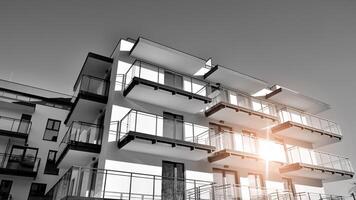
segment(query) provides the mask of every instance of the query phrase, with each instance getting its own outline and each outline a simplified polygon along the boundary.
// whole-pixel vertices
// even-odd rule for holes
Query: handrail
[[[296,146],[294,146],[287,149],[290,164],[291,163],[298,163],[296,162],[307,164],[324,167],[327,168],[338,170],[346,171],[350,172],[354,172],[353,168],[349,159],[345,157],[333,154],[320,151],[303,148]]]
[[[277,117],[277,109],[276,104],[272,103],[268,101],[257,98],[239,91],[223,88],[219,88],[219,92],[216,96],[212,98],[212,101],[207,108],[208,109],[212,107],[220,102],[226,102],[230,104],[238,106],[252,110],[256,112],[258,112]]]
[[[30,120],[20,119],[13,118],[5,116],[0,116],[0,129],[18,133],[27,134],[29,134],[32,126],[32,122]],[[6,121],[11,123],[11,125],[6,123]],[[9,125],[10,127],[6,126]],[[24,130],[20,129],[23,128]],[[22,126],[24,127],[21,127]]]
[[[77,86],[74,91],[75,92],[74,97],[76,97],[80,91],[83,91],[93,93],[98,95],[107,96],[108,94],[108,89],[110,81],[106,79],[97,77],[90,75],[85,74],[81,76],[79,84]]]
[[[210,139],[209,128],[204,126],[182,120],[168,118],[154,114],[153,114],[132,109],[127,113],[123,117],[120,121],[112,121],[111,124],[116,126],[116,140],[119,141],[130,131],[142,132],[146,134],[158,136],[165,137],[163,133],[163,127],[166,120],[172,121],[174,126],[177,127],[177,123],[180,128],[179,130],[181,134],[177,135],[177,131],[174,127],[172,134],[173,134],[172,139],[177,139],[200,144],[210,145]],[[151,124],[153,126],[147,126],[147,124]],[[145,125],[145,127],[142,126]]]
[[[335,134],[340,135],[342,135],[340,128],[337,123],[331,120],[320,117],[316,115],[305,112],[300,111],[289,107],[284,107],[278,111],[280,119],[282,123],[285,122],[289,121],[297,123],[306,126],[321,130]]]
[[[69,142],[70,143],[71,141],[75,141],[93,144],[101,144],[103,128],[103,126],[99,124],[88,123],[88,122],[73,121],[69,127],[68,128],[59,145],[58,151],[58,155],[62,155],[61,154]],[[83,133],[87,134],[84,141],[80,140],[84,138],[82,138],[82,133]],[[94,129],[94,132],[91,132],[92,129]],[[93,133],[94,134],[94,138],[92,138]],[[91,142],[90,139],[94,139]]]
[[[139,60],[135,60],[130,67],[126,72],[124,75],[124,88],[126,88],[132,81],[133,77],[137,77],[149,80],[160,84],[167,85],[167,84],[164,83],[164,75],[161,73],[168,72],[169,72],[173,74],[178,75],[182,77],[182,88],[178,87],[174,85],[168,85],[169,86],[184,90],[185,91],[195,94],[203,96],[208,96],[207,87],[210,83],[202,79],[197,78],[192,76],[179,73],[167,69],[150,63]],[[155,74],[153,79],[152,76],[149,77],[142,74],[142,68],[144,68],[144,70],[146,65],[146,69],[147,68],[154,68],[152,71]],[[138,69],[138,74],[134,71],[137,67]],[[189,80],[184,83],[184,78],[188,79]],[[195,85],[199,86],[198,90],[193,87],[196,87]],[[188,82],[189,86],[189,87],[184,85]],[[133,73],[130,76],[129,73]],[[142,66],[143,63],[145,66]],[[197,84],[202,83],[201,85]],[[199,82],[197,83],[193,83],[196,82]]]
[[[39,168],[40,164],[41,158],[40,158],[36,156],[31,156],[17,155],[5,153],[0,153],[0,158],[1,162],[0,164],[0,168],[9,169],[14,169],[18,170],[27,171],[37,172]],[[11,164],[12,163],[19,163],[19,165]],[[9,159],[11,158],[12,160],[10,161]]]

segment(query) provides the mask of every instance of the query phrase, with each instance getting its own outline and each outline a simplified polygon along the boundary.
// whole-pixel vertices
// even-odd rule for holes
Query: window
[[[47,184],[37,183],[32,183],[31,186],[28,198],[28,200],[36,200],[40,199],[45,195],[46,185]]]
[[[45,174],[58,175],[59,171],[59,170],[56,166],[55,161],[56,163],[56,157],[57,151],[51,150],[49,150],[46,163],[44,173]]]
[[[12,181],[10,180],[1,180],[0,187],[0,199],[9,199],[11,189],[12,185]]]
[[[57,140],[60,127],[61,121],[52,119],[48,119],[45,132],[44,135],[43,140],[53,141],[56,142]]]

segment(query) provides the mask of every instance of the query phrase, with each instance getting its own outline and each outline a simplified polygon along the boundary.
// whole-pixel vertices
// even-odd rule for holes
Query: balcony
[[[236,89],[240,91],[243,91],[251,95],[267,87],[269,85],[266,82],[250,76],[228,68],[218,65],[214,66],[216,67],[211,68],[209,72],[208,72],[204,75],[204,79],[215,83],[219,83],[227,87]]]
[[[321,118],[317,116],[295,110],[288,108],[284,108],[279,111],[279,115],[281,123],[276,126],[272,127],[272,133],[286,137],[302,141],[308,142],[312,144],[316,147],[340,141],[342,139],[342,135],[338,124],[329,120]]]
[[[207,82],[188,76],[180,74],[138,60],[136,60],[125,74],[125,81],[123,95],[135,100],[148,102],[149,103],[173,109],[193,113],[201,112],[211,100],[208,96],[208,89],[209,84]]]
[[[217,164],[221,166],[231,166],[253,170],[263,172],[266,168],[266,163],[269,163],[271,170],[275,170],[276,174],[278,172],[278,168],[283,165],[286,161],[285,153],[283,145],[272,141],[260,138],[257,138],[252,135],[235,132],[228,132],[226,131],[211,137],[211,141],[212,145],[216,147],[216,152],[207,158],[210,163]]]
[[[31,129],[32,122],[27,120],[16,119],[3,116],[0,116],[0,138],[3,137],[9,137],[17,139],[24,140],[26,144],[26,142]]]
[[[301,177],[305,177],[313,179],[323,180],[325,182],[329,182],[333,181],[344,180],[353,178],[354,172],[350,160],[346,158],[339,156],[317,151],[294,146],[288,149],[288,162],[289,164],[280,168],[280,172],[284,175],[294,177],[294,176]]]
[[[46,200],[59,200],[66,199],[70,200],[79,199],[93,199],[91,200],[101,199],[114,200],[112,199],[127,200],[140,200],[181,199],[188,199],[192,200],[205,199],[213,199],[210,192],[206,193],[200,192],[212,185],[213,183],[205,181],[165,177],[155,175],[109,170],[72,167],[69,171],[65,173],[61,179],[48,191],[45,197]],[[200,194],[200,199],[196,197]]]
[[[177,72],[193,75],[206,66],[207,60],[189,54],[175,49],[147,39],[139,37],[135,43],[131,51],[130,52],[130,56],[144,61],[148,61],[156,65],[162,66],[166,66],[166,68],[175,71],[180,70]]]
[[[261,131],[267,131],[269,127],[279,122],[276,111],[276,107],[271,103],[237,92],[222,89],[214,92],[215,96],[212,101],[205,113],[206,116],[215,120],[227,122],[233,124],[238,124],[245,127]]]
[[[25,151],[17,152],[13,151],[12,153],[8,154],[4,153],[0,153],[0,174],[27,177],[35,178],[37,175],[40,163],[40,158],[37,158],[37,151],[30,148],[27,148],[26,153],[23,152]],[[32,152],[32,151],[36,151],[36,152]]]
[[[208,128],[206,127],[183,121],[177,119],[173,119],[143,112],[132,110],[125,115],[120,122],[113,122],[112,124],[117,134],[118,148],[133,151],[171,157],[175,157],[184,159],[199,160],[207,157],[208,153],[212,152],[215,148],[210,145],[210,141]],[[189,154],[188,157],[185,155]]]
[[[100,125],[81,122],[72,122],[71,126],[68,129],[59,146],[58,155],[59,155],[56,164],[59,168],[67,168],[73,165],[81,166],[85,166],[95,157],[100,153],[102,140],[102,126]]]
[[[99,78],[87,75],[83,75],[80,80],[80,81],[75,89],[75,93],[74,104],[69,113],[65,121],[65,124],[69,124],[73,121],[85,121],[90,122],[95,121],[96,117],[105,106],[107,102],[108,98],[108,89],[110,85],[108,81],[104,79]]]

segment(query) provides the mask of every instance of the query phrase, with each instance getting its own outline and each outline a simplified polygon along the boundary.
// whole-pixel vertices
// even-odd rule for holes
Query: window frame
[[[44,186],[44,194],[43,194],[44,196],[47,188],[47,184],[43,183],[32,182],[30,188],[28,195],[28,196],[27,200],[30,200],[32,189],[33,185],[40,185]],[[36,197],[38,196],[33,196]]]
[[[49,158],[51,153],[54,152],[55,154],[53,162],[54,166],[56,161],[58,151],[50,149],[48,151],[45,167],[44,170],[44,174],[51,175],[58,175],[59,173],[59,168],[52,168],[48,167]],[[50,162],[52,162],[51,160]]]
[[[46,141],[57,142],[60,129],[61,123],[63,123],[59,120],[54,119],[50,118],[48,118],[47,121],[44,132],[43,137],[42,139]],[[47,129],[49,131],[57,132],[57,135],[55,140],[53,140],[45,138]],[[58,128],[58,130],[54,128],[56,123],[59,123]],[[52,122],[52,124],[51,128],[48,128],[49,122]]]

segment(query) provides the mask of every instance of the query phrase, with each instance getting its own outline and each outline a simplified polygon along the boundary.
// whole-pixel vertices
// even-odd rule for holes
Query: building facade
[[[353,178],[354,172],[349,160],[341,156],[319,151],[318,147],[341,141],[342,135],[339,126],[334,122],[316,115],[330,108],[328,104],[278,85],[272,84],[213,63],[211,59],[203,59],[141,37],[137,39],[121,39],[110,57],[89,53],[73,88],[73,98],[56,93],[39,95],[37,91],[30,92],[3,87],[10,94],[18,93],[30,99],[5,96],[2,115],[12,118],[12,126],[10,120],[5,120],[1,150],[3,154],[1,182],[3,196],[15,199],[34,199],[45,194],[44,199],[52,200],[71,199],[184,200],[210,199],[215,200],[244,199],[340,199],[353,198],[325,194],[322,183]]]

